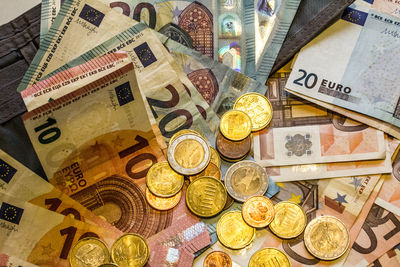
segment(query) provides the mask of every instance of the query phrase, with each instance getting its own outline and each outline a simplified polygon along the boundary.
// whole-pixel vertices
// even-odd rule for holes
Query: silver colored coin
[[[269,183],[269,178],[264,168],[255,162],[251,161],[242,161],[232,165],[227,171],[224,180],[227,191],[231,197],[240,202],[245,202],[249,198],[253,196],[260,195],[264,195],[267,191]]]
[[[181,174],[186,175],[195,175],[199,173],[205,169],[208,165],[210,161],[211,155],[208,143],[201,136],[192,134],[184,134],[179,136],[173,140],[168,148],[167,158],[170,165],[172,169]]]

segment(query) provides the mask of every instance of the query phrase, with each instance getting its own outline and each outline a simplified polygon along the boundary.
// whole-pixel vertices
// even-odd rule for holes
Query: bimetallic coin
[[[331,216],[321,216],[312,220],[307,226],[304,233],[304,242],[307,249],[311,254],[317,258],[324,260],[334,260],[342,256],[346,251],[349,247],[350,242],[349,233],[344,223],[335,217]]]
[[[281,238],[287,239],[294,238],[298,236],[303,232],[306,225],[307,221],[306,215],[303,209],[298,205],[292,202],[288,201],[283,201],[276,204],[274,208],[275,210],[275,216],[273,220],[269,226],[270,230],[276,235]]]
[[[250,135],[252,129],[251,120],[249,116],[245,113],[241,111],[237,110],[230,110],[223,114],[220,120],[220,130],[223,135],[228,139],[234,141],[239,141],[244,139]]]
[[[225,246],[234,249],[240,249],[245,247],[250,244],[253,240],[255,236],[255,228],[250,226],[243,220],[242,216],[241,211],[231,211],[224,214],[219,220],[217,224],[217,235],[220,242]]]
[[[105,263],[110,262],[110,256],[109,251],[106,244],[101,241],[100,239],[92,237],[88,237],[80,240],[72,247],[69,260],[71,267],[97,267],[101,264]]]
[[[270,224],[274,217],[274,206],[271,200],[264,196],[255,196],[250,198],[243,204],[242,209],[242,216],[246,223],[253,227],[259,228],[265,227]]]
[[[146,199],[149,205],[155,209],[160,210],[168,210],[174,208],[180,201],[182,195],[181,191],[179,192],[175,195],[171,197],[167,198],[159,197],[151,193],[149,189],[147,187],[145,193]]]
[[[189,176],[189,179],[191,182],[196,179],[201,177],[206,176],[212,177],[218,180],[221,180],[222,178],[221,170],[214,164],[211,161],[206,168],[202,172],[198,174],[193,176]]]
[[[204,261],[203,267],[232,267],[232,261],[230,257],[227,253],[220,251],[214,251],[207,255]]]
[[[233,107],[234,110],[239,110],[244,112],[251,118],[252,126],[252,131],[258,131],[266,127],[270,122],[272,120],[273,112],[272,106],[269,100],[264,96],[260,94],[256,93],[248,93],[239,97],[236,101]]]
[[[224,180],[226,188],[229,194],[236,200],[240,202],[245,202],[249,197],[260,195],[264,195],[268,189],[269,179],[265,169],[258,164],[252,161],[242,161],[232,165],[227,171]]]
[[[250,135],[244,139],[240,141],[231,141],[227,139],[220,133],[218,133],[216,140],[216,147],[219,153],[225,158],[229,159],[234,160],[245,157],[247,155],[251,148],[251,137]]]
[[[210,150],[210,162],[214,163],[219,169],[221,166],[221,162],[220,157],[217,151],[213,147],[209,146]]]
[[[183,135],[184,134],[192,134],[197,135],[205,139],[203,135],[196,131],[189,129],[184,129],[182,130],[181,130],[176,133],[170,138],[169,143],[170,144],[179,136]]]
[[[148,172],[146,176],[146,183],[148,188],[154,195],[162,197],[170,197],[176,194],[182,189],[184,181],[184,177],[173,170],[169,166],[168,162],[158,162],[151,167]]]
[[[186,194],[186,202],[189,209],[196,215],[202,217],[210,217],[215,215],[222,211],[222,210],[225,205],[227,197],[227,193],[225,188],[222,182],[212,177],[202,177],[196,179],[188,186]]]
[[[137,234],[129,233],[123,235],[116,240],[112,246],[111,253],[112,261],[117,264],[121,267],[140,267],[144,266],[147,262],[150,256],[148,244],[144,238]]]
[[[197,135],[191,134],[183,134],[183,135],[176,137],[174,141],[170,145],[168,148],[168,161],[170,165],[175,171],[184,175],[194,175],[199,173],[205,169],[210,161],[210,150],[208,145],[206,141],[201,137]]]
[[[292,266],[287,255],[281,251],[277,249],[273,248],[265,248],[260,250],[253,254],[249,262],[249,267],[271,266],[288,267]]]

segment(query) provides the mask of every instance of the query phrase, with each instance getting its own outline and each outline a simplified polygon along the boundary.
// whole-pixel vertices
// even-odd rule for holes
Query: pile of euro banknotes
[[[102,253],[87,245],[86,254],[78,255],[80,240],[99,240],[112,255],[104,260],[105,266],[320,266],[400,266],[400,156],[398,150],[400,133],[400,2],[393,0],[357,0],[344,11],[340,18],[305,46],[286,66],[274,73],[270,73],[301,0],[200,0],[196,1],[76,0],[42,0],[40,47],[18,88],[27,110],[22,119],[30,139],[47,177],[47,182],[0,149],[0,266],[99,266],[89,258]],[[197,180],[186,175],[177,202],[167,210],[158,209],[149,202],[150,186],[146,177],[152,167],[167,161],[172,141],[183,131],[188,131],[194,139],[202,140],[216,153],[222,188],[227,194],[217,215],[203,216],[187,203],[187,190]],[[266,173],[262,195],[275,205],[275,225],[287,213],[276,210],[285,203],[295,204],[306,217],[303,228],[296,236],[282,237],[271,227],[249,227],[244,215],[243,225],[255,232],[245,247],[237,248],[227,245],[230,231],[236,240],[239,223],[225,227],[225,242],[218,233],[218,226],[231,214],[244,213],[246,204],[228,188],[226,179],[237,161],[251,161]],[[238,98],[249,93],[267,96],[269,115],[268,126],[236,140],[230,139],[221,129],[221,117],[235,109]],[[348,239],[342,253],[333,258],[313,252],[306,243],[316,239],[315,247],[327,252],[337,245],[336,230],[323,229],[313,235],[307,229],[316,218],[336,218],[343,225]],[[140,237],[146,246],[132,242],[129,248],[136,259],[123,259],[120,264],[113,262],[116,244],[125,234]],[[218,138],[225,138],[226,143],[251,139],[245,152],[218,149]],[[246,173],[243,177],[244,191],[252,189]],[[274,249],[282,254],[262,256],[264,249]],[[246,110],[251,118],[257,111]]]

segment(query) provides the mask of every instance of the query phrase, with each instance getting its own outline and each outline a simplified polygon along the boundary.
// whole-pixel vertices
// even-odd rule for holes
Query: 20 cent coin
[[[117,264],[121,267],[140,267],[144,266],[147,262],[150,256],[148,244],[144,238],[137,234],[129,233],[123,235],[116,240],[112,246],[111,253],[112,261]]]
[[[292,202],[288,201],[283,201],[276,204],[274,208],[275,210],[275,216],[273,220],[270,224],[269,227],[272,232],[279,237],[286,239],[294,238],[298,236],[303,232],[306,225],[307,221],[306,215],[303,209],[298,205]]]

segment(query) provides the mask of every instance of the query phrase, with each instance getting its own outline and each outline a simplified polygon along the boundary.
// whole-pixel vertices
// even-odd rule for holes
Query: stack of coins
[[[122,235],[113,244],[110,251],[105,243],[99,239],[94,237],[89,237],[81,239],[72,247],[69,260],[71,267],[96,267],[100,266],[105,267],[140,267],[145,266],[149,259],[150,253],[148,245],[145,238],[137,234],[130,233]]]

